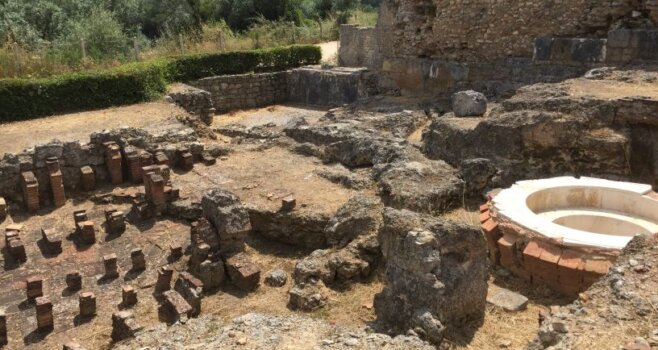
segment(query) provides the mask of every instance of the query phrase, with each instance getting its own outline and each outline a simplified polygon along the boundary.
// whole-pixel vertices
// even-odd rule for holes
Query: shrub
[[[318,46],[291,46],[272,49],[183,56],[175,58],[129,64],[114,69],[94,72],[68,74],[45,79],[28,80],[24,79],[0,79],[0,121],[22,120],[60,113],[101,108],[147,101],[161,95],[166,89],[168,83],[178,81],[188,81],[208,76],[279,70],[310,64],[317,64],[322,57]]]

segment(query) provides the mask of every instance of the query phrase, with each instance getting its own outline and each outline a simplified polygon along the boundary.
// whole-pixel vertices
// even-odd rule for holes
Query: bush
[[[24,120],[48,115],[136,103],[151,100],[164,92],[168,83],[178,81],[189,81],[207,76],[281,70],[304,65],[319,63],[322,55],[318,46],[289,46],[275,49],[194,55],[126,65],[110,70],[62,75],[51,78],[34,80],[18,79],[0,79],[0,121]]]

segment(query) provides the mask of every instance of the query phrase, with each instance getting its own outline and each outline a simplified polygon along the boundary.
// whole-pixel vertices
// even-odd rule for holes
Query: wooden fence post
[[[85,40],[86,39],[82,38],[80,40],[81,49],[82,59],[85,60],[86,60],[87,56]]]
[[[134,50],[135,60],[138,61],[140,60],[140,49],[138,41],[139,40],[135,37],[133,40],[133,46]]]
[[[181,33],[179,33],[178,36],[179,46],[181,53],[181,54],[185,54],[185,49],[183,39],[183,37]]]

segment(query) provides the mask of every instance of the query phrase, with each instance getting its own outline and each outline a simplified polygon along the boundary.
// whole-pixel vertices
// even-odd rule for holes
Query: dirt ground
[[[610,100],[636,96],[648,97],[658,99],[658,81],[628,82],[613,80],[601,80],[575,79],[566,82],[569,89],[569,93],[575,96],[592,96]]]
[[[163,130],[170,127],[177,127],[181,125],[176,121],[175,116],[185,112],[173,104],[162,102],[151,102],[132,105],[71,114],[59,115],[31,120],[6,123],[0,123],[0,155],[8,152],[15,153],[40,143],[44,143],[54,139],[62,141],[71,141],[78,140],[87,142],[91,133],[105,129],[110,129],[125,126],[144,128],[148,130]]]

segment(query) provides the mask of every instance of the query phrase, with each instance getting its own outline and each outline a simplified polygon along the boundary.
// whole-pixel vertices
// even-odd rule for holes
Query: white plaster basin
[[[494,211],[499,215],[527,229],[549,238],[561,241],[564,245],[592,247],[608,249],[623,249],[635,235],[658,233],[658,200],[648,196],[653,189],[648,185],[591,178],[558,177],[549,179],[521,181],[497,194],[493,200]]]

